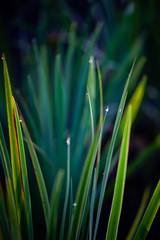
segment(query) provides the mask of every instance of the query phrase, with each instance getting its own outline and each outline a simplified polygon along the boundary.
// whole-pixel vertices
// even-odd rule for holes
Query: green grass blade
[[[47,238],[48,240],[57,239],[57,229],[58,209],[59,200],[60,196],[60,192],[62,188],[62,184],[64,175],[64,171],[63,170],[59,170],[56,177],[53,188],[51,196],[50,208],[51,208],[48,219],[48,234]]]
[[[34,170],[36,176],[37,182],[39,188],[42,204],[44,212],[44,213],[46,224],[47,227],[47,220],[48,214],[50,210],[49,202],[48,197],[48,196],[44,180],[40,165],[34,148],[32,143],[31,138],[28,131],[23,119],[22,116],[20,116],[22,120],[21,124],[22,124],[23,131],[26,139],[28,148],[31,158]]]
[[[148,201],[150,190],[150,189],[151,188],[147,187],[144,192],[142,200],[139,208],[133,223],[128,234],[126,238],[126,240],[132,240],[134,236],[140,222],[140,220],[141,220],[144,213],[144,211],[146,207]]]
[[[90,215],[89,230],[89,240],[92,240],[93,224],[93,219],[94,205],[95,198],[96,186],[96,169],[95,169],[93,178],[92,191],[91,196],[90,211]]]
[[[31,203],[29,187],[28,178],[26,162],[24,147],[23,141],[22,132],[20,124],[21,119],[19,119],[19,117],[16,105],[14,98],[13,97],[14,114],[15,118],[15,122],[17,131],[18,141],[19,151],[21,164],[22,176],[23,186],[25,198],[26,210],[27,219],[29,231],[29,239],[33,239],[33,229],[32,216]]]
[[[123,137],[121,147],[121,149],[119,161],[117,173],[115,185],[113,197],[111,210],[109,220],[107,232],[106,237],[106,239],[110,240],[111,239],[113,240],[117,238],[117,234],[118,230],[120,216],[121,212],[124,190],[126,175],[127,164],[129,147],[130,134],[131,128],[131,124],[132,110],[131,106],[129,106],[126,119],[126,123],[124,129]]]
[[[8,212],[9,215],[8,216],[10,224],[12,237],[13,240],[18,240],[22,239],[21,236],[20,227],[18,218],[18,214],[16,208],[15,200],[14,198],[14,194],[12,190],[12,188],[11,181],[8,179],[6,179],[6,186],[7,192],[6,197]]]
[[[55,67],[54,86],[54,93],[55,111],[55,124],[56,130],[57,144],[57,148],[60,160],[59,163],[60,161],[62,165],[58,166],[59,168],[64,167],[65,163],[64,162],[65,157],[64,152],[65,145],[64,144],[64,128],[65,124],[64,117],[64,112],[65,108],[64,103],[64,88],[62,80],[61,67],[61,59],[60,55],[57,55],[56,58]]]
[[[65,84],[67,91],[66,90],[67,98],[67,111],[65,112],[69,112],[69,107],[71,96],[72,86],[72,82],[71,80],[73,76],[73,69],[72,67],[74,63],[74,56],[76,44],[77,44],[76,39],[76,24],[74,21],[71,25],[68,39],[69,41],[69,45],[68,50],[66,54],[65,63],[65,76],[66,86]]]
[[[136,233],[134,240],[141,240],[145,239],[149,231],[155,217],[158,210],[160,206],[160,179],[157,185],[150,201],[143,218]]]
[[[82,173],[80,181],[77,192],[76,201],[77,206],[74,210],[73,216],[72,218],[70,231],[70,235],[69,239],[76,239],[78,235],[81,218],[83,212],[83,208],[85,201],[85,200],[87,197],[87,193],[89,188],[90,180],[92,173],[96,155],[97,153],[100,137],[102,129],[101,130],[101,125],[99,125],[99,128],[95,136],[95,138],[89,150],[85,163]],[[105,122],[105,117],[104,120]]]
[[[86,234],[85,230],[86,228],[86,224],[88,219],[90,208],[90,201],[91,185],[91,181],[92,177],[93,173],[90,177],[87,192],[86,190],[86,195],[84,203],[82,212],[80,222],[78,233],[77,239],[80,239],[80,236],[82,240],[83,238],[81,237],[85,235],[83,234]],[[87,230],[88,233],[87,234],[89,233],[89,227]]]
[[[141,74],[144,66],[147,60],[146,57],[141,57],[139,61],[138,60],[134,69],[133,75],[132,76],[132,80],[129,88],[131,91],[134,90],[137,84],[137,82],[139,78],[139,77]]]
[[[37,73],[39,82],[38,87],[39,111],[40,115],[40,119],[42,134],[43,138],[42,139],[43,143],[43,147],[44,147],[51,161],[54,161],[52,141],[53,137],[53,129],[51,109],[51,102],[52,100],[50,96],[50,89],[49,82],[48,71],[47,54],[46,47],[42,46],[39,53],[39,49],[35,41],[33,45],[36,60],[37,68]]]
[[[5,202],[3,192],[1,184],[0,185],[0,224],[3,230],[4,235],[5,239],[11,239],[9,226],[7,214],[6,215]]]
[[[93,122],[95,122],[96,118],[95,120],[96,114],[95,102],[96,96],[96,78],[95,67],[94,58],[92,55],[89,60],[89,64],[90,62],[89,66],[88,81],[88,88],[90,95],[91,104],[92,108]]]
[[[102,25],[103,24],[99,23],[96,28],[91,38],[90,44],[88,49],[82,60],[79,71],[78,76],[79,76],[77,85],[77,89],[75,91],[76,100],[74,108],[73,120],[72,125],[72,137],[76,142],[77,129],[79,125],[79,119],[82,112],[82,111],[85,95],[85,91],[87,83],[87,74],[88,64],[87,64],[91,55],[92,55],[95,44],[96,41],[102,26]],[[84,94],[82,94],[83,92]]]
[[[13,188],[13,179],[11,165],[9,156],[7,148],[5,141],[3,132],[2,127],[0,122],[0,153],[2,157],[2,162],[5,175],[5,177],[6,177],[10,178],[12,185]],[[4,160],[3,156],[2,151],[4,152],[5,158]]]
[[[69,224],[68,225],[70,230],[71,219],[73,212],[73,188],[72,179],[71,177],[70,184],[70,195],[69,210]],[[67,240],[69,240],[69,232],[68,230]]]
[[[70,182],[70,138],[67,138],[67,142],[66,140],[67,146],[67,173],[66,186],[66,190],[65,199],[63,213],[62,222],[60,235],[60,239],[63,240],[64,234],[65,223],[67,208],[69,196],[69,192],[70,188],[69,190]]]
[[[144,165],[145,161],[153,154],[156,153],[154,152],[160,149],[160,135],[158,135],[154,141],[148,146],[143,150],[141,152],[129,165],[127,171],[127,177],[129,177],[139,168]]]
[[[135,60],[127,79],[123,92],[120,103],[118,111],[116,118],[113,132],[110,144],[106,161],[104,173],[102,183],[100,194],[100,196],[98,206],[96,221],[95,226],[94,234],[93,239],[95,240],[96,238],[97,231],[99,222],[102,205],[105,192],[106,186],[107,183],[110,166],[111,161],[115,144],[119,127],[122,115],[124,108],[125,103],[127,95],[127,91],[128,87],[132,74],[135,62]]]

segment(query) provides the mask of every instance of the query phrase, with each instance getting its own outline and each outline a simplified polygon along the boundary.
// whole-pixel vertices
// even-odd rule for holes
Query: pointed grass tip
[[[70,145],[70,137],[68,137],[66,141],[67,145]]]

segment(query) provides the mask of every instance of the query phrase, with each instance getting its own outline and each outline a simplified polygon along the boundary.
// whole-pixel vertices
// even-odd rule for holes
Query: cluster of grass
[[[95,65],[94,59],[91,55],[100,29],[99,24],[92,36],[86,55],[81,56],[81,49],[76,51],[76,38],[73,25],[69,37],[70,45],[66,54],[62,56],[62,60],[60,55],[56,55],[54,73],[50,70],[45,46],[39,50],[35,42],[34,49],[36,61],[37,73],[36,77],[38,81],[36,86],[29,77],[29,102],[28,104],[20,94],[19,98],[24,112],[23,116],[13,96],[5,56],[3,58],[5,90],[7,114],[9,132],[10,154],[3,133],[2,126],[0,126],[0,154],[3,167],[5,183],[0,186],[0,231],[1,239],[32,239],[36,238],[59,239],[96,239],[98,228],[101,223],[100,217],[104,201],[107,197],[107,191],[114,189],[112,204],[108,223],[104,231],[104,238],[116,240],[121,212],[126,177],[130,176],[146,159],[156,149],[160,146],[159,135],[153,144],[146,149],[134,160],[130,163],[127,170],[127,165],[131,127],[136,117],[145,91],[146,77],[144,76],[136,88],[135,83],[144,64],[144,59],[134,62],[125,84],[123,92],[115,90],[119,84],[118,78],[126,69],[122,66],[118,74],[113,76],[112,80],[106,87],[102,87],[101,72],[97,61]],[[160,181],[157,186],[148,204],[149,195],[146,189],[143,199],[132,227],[127,237],[129,239],[145,239],[160,205]],[[104,107],[103,102],[112,102],[112,93],[117,102],[121,94],[121,99],[118,107],[111,138],[106,138],[107,127],[113,120],[115,114],[110,114],[111,105]],[[108,177],[118,162],[118,167],[114,186],[111,182],[107,188]],[[125,110],[128,90],[133,91],[135,89],[133,94]],[[106,69],[102,65],[102,77]],[[104,142],[105,147],[101,148]]]

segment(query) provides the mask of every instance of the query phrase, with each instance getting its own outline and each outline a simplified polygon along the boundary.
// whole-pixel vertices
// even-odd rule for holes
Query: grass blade
[[[37,182],[39,188],[42,204],[44,212],[44,213],[46,224],[47,227],[47,220],[48,214],[50,210],[49,202],[48,197],[48,196],[44,180],[43,176],[39,163],[32,141],[24,121],[22,117],[23,116],[20,116],[22,120],[21,124],[22,124],[23,131],[26,139],[28,148],[31,158],[34,170],[36,176]]]
[[[123,136],[119,161],[116,179],[114,193],[113,197],[111,210],[109,220],[107,232],[106,237],[107,240],[111,239],[113,240],[117,238],[117,235],[119,222],[121,211],[123,198],[124,190],[126,175],[127,164],[129,145],[130,136],[131,124],[132,110],[131,106],[129,106],[127,114],[125,127],[124,130]]]
[[[77,193],[76,200],[77,207],[74,210],[74,211],[71,223],[70,235],[69,239],[75,239],[77,238],[80,224],[81,217],[83,212],[83,208],[85,201],[86,197],[87,199],[87,194],[90,182],[90,178],[92,174],[94,164],[96,155],[97,153],[100,137],[101,131],[101,124],[95,136],[95,138],[92,144],[91,145],[83,170],[80,181]]]
[[[132,104],[132,125],[137,115],[137,113],[139,109],[140,105],[144,95],[146,84],[147,77],[145,76],[144,76],[139,84],[136,89],[129,103],[131,106]],[[120,134],[122,135],[125,123],[126,116],[127,112],[125,112],[122,119],[120,129]]]
[[[91,100],[90,91],[89,93],[89,89],[87,86],[87,92],[89,103],[90,115],[91,119],[91,123],[92,137],[92,143],[94,139],[94,125],[93,112]]]
[[[50,205],[51,208],[48,219],[48,234],[47,238],[48,240],[57,239],[56,237],[57,233],[57,229],[58,207],[59,200],[60,196],[60,192],[62,188],[62,183],[64,175],[64,171],[63,170],[59,170],[56,177],[53,188],[51,196],[51,200]]]
[[[136,231],[141,219],[142,219],[142,216],[146,207],[147,203],[149,197],[150,189],[151,188],[147,187],[144,192],[142,200],[139,208],[133,223],[127,236],[126,240],[132,240],[134,236]]]
[[[57,144],[57,148],[60,160],[59,163],[60,161],[62,165],[56,167],[60,168],[65,166],[64,161],[65,157],[64,152],[66,152],[62,149],[64,149],[64,125],[65,127],[64,112],[65,109],[64,104],[64,91],[62,79],[61,70],[61,59],[60,55],[57,55],[56,58],[55,67],[54,86],[54,93],[55,111],[55,122],[56,130]]]
[[[96,170],[95,168],[93,179],[92,190],[91,199],[90,212],[90,216],[89,231],[89,240],[92,240],[93,224],[93,219],[94,205],[95,196],[96,188]]]
[[[94,58],[92,55],[89,60],[89,64],[90,62],[89,66],[88,81],[88,90],[90,95],[90,99],[92,108],[93,124],[94,123],[96,119],[95,120],[96,114],[95,102],[96,96],[96,78],[95,67]]]
[[[7,177],[11,180],[12,186],[13,189],[13,180],[12,171],[11,167],[10,160],[7,148],[5,141],[3,132],[2,127],[0,122],[0,151],[2,158],[1,157],[2,161],[3,167],[5,175],[5,177]],[[5,158],[3,158],[3,153],[1,152],[5,152],[4,153]]]
[[[23,141],[22,132],[20,124],[21,119],[19,119],[19,117],[16,105],[14,98],[13,97],[14,114],[16,127],[17,131],[18,141],[19,150],[21,166],[22,174],[22,178],[24,191],[25,199],[26,211],[27,219],[29,230],[29,239],[33,239],[33,227],[32,218],[31,203],[29,187],[28,178],[26,162],[24,147]]]
[[[63,240],[64,234],[65,221],[66,217],[67,208],[69,196],[69,192],[70,188],[69,190],[70,180],[70,138],[67,138],[67,142],[66,140],[67,146],[67,174],[66,189],[65,201],[64,206],[63,213],[62,222],[60,235],[60,239]]]
[[[102,123],[103,119],[103,96],[102,83],[101,74],[99,64],[97,60],[96,62],[98,74],[99,85],[100,99],[100,120],[99,118],[100,125]],[[98,180],[99,168],[99,163],[101,154],[101,150],[102,136],[101,137],[99,145],[97,157],[97,161],[96,165],[97,171],[96,170],[97,174],[97,178]],[[107,110],[109,110],[109,107],[107,107]]]
[[[134,240],[141,240],[145,239],[149,231],[155,217],[158,210],[160,206],[160,179],[157,185],[150,201],[146,211],[142,220],[136,233]]]
[[[2,187],[0,183],[0,223],[1,227],[3,230],[4,235],[5,239],[11,239],[9,225],[7,216],[5,207],[5,203]]]
[[[127,95],[127,91],[128,87],[132,74],[135,62],[134,60],[134,62],[130,72],[127,79],[123,92],[120,103],[117,115],[115,122],[114,128],[110,144],[106,161],[106,163],[103,177],[99,200],[97,214],[94,233],[93,239],[95,240],[96,238],[97,231],[99,222],[102,205],[105,191],[108,178],[108,177],[110,166],[111,161],[115,144],[119,127],[123,111]]]
[[[4,71],[5,89],[6,99],[7,113],[8,119],[9,135],[10,145],[11,157],[11,161],[13,177],[13,182],[15,194],[16,202],[16,206],[18,210],[18,216],[20,222],[21,209],[20,209],[22,197],[22,190],[21,173],[21,169],[19,156],[18,149],[18,145],[16,133],[14,118],[13,114],[13,110],[12,93],[10,82],[8,70],[4,54],[3,56],[3,67]]]
[[[16,206],[14,196],[14,192],[13,194],[11,182],[9,179],[6,179],[7,198],[6,201],[7,199],[7,204],[8,212],[9,216],[8,216],[10,224],[11,229],[12,239],[16,240],[20,240],[22,239],[21,236],[20,228]]]

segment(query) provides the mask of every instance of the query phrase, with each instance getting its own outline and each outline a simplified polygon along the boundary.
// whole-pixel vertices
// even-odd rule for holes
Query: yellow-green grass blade
[[[0,185],[0,224],[3,231],[4,238],[7,239],[11,239],[10,231],[9,226],[8,220],[6,212],[5,203],[4,196],[1,184]]]
[[[99,85],[100,99],[100,116],[99,123],[101,124],[103,120],[103,93],[102,82],[100,69],[98,61],[96,61],[97,68],[98,74]],[[97,171],[96,171],[97,173],[97,177],[96,177],[98,180],[99,169],[99,165],[101,154],[101,148],[102,136],[101,136],[99,145],[97,157],[97,161],[96,165]],[[106,109],[109,110],[109,109],[110,108]]]
[[[140,58],[139,61],[137,61],[132,77],[132,81],[129,88],[131,91],[134,90],[137,84],[137,81],[141,75],[141,73],[145,64],[147,60],[146,57],[144,57],[144,56]]]
[[[10,178],[12,185],[12,189],[13,187],[13,179],[11,165],[9,156],[6,144],[4,137],[4,136],[3,132],[2,127],[0,122],[0,150],[3,167],[5,175],[5,177],[6,177]],[[3,158],[3,154],[2,151],[4,152],[5,158]]]
[[[142,167],[149,157],[153,154],[158,150],[160,149],[160,135],[158,135],[155,140],[151,144],[141,151],[139,155],[131,162],[128,164],[127,173],[127,178],[131,177],[137,170],[138,169]],[[114,187],[114,181],[112,181],[108,187],[105,194],[105,199],[109,196],[110,196],[113,191]]]
[[[24,208],[23,203],[24,199],[24,195],[21,177],[21,167],[20,162],[19,149],[17,135],[15,123],[15,119],[13,113],[13,108],[12,93],[9,76],[8,70],[4,54],[3,57],[3,67],[4,71],[5,89],[6,101],[7,113],[9,132],[10,147],[11,155],[11,161],[13,177],[13,182],[15,194],[16,203],[16,207],[18,211],[18,218],[22,228],[23,228],[22,216],[24,212],[23,211]],[[22,231],[24,230],[22,229],[21,229]]]
[[[160,179],[156,187],[151,199],[143,217],[143,218],[141,222],[134,238],[134,240],[141,240],[145,239],[149,231],[155,217],[158,210],[160,206]]]
[[[158,135],[153,142],[142,151],[129,165],[127,171],[127,177],[129,177],[139,168],[144,165],[145,161],[153,154],[156,153],[154,152],[160,149],[160,135]]]
[[[123,92],[120,103],[116,118],[112,136],[108,151],[104,172],[103,176],[102,183],[98,205],[97,215],[96,220],[94,232],[93,239],[95,240],[96,238],[98,227],[102,205],[104,197],[105,191],[109,173],[111,160],[113,155],[113,151],[115,146],[116,138],[117,140],[117,135],[119,128],[123,112],[126,100],[128,87],[132,74],[135,63],[135,60],[127,79]]]
[[[66,216],[68,201],[69,197],[70,183],[70,138],[67,138],[67,142],[66,140],[67,146],[67,166],[66,170],[67,168],[67,173],[66,178],[67,176],[66,183],[66,188],[65,199],[63,212],[62,221],[60,235],[60,239],[63,240],[64,236],[64,232],[65,224]]]
[[[7,202],[8,218],[11,229],[11,234],[13,239],[20,239],[21,235],[20,234],[20,225],[18,219],[18,214],[16,206],[15,195],[13,194],[15,194],[13,186],[11,180],[9,176],[8,168],[6,168],[7,172],[7,176],[5,177],[6,187],[6,200]],[[5,153],[2,145],[0,140],[0,143],[2,152],[2,156],[4,160],[5,164],[7,160],[6,159]]]
[[[25,138],[26,138],[28,148],[31,158],[34,170],[36,177],[37,182],[40,193],[42,204],[43,207],[46,224],[47,227],[47,220],[48,214],[50,210],[49,202],[48,197],[48,196],[44,180],[40,165],[39,166],[39,162],[30,136],[24,121],[21,115],[20,117],[22,120],[22,122],[21,122]]]
[[[95,167],[93,178],[92,191],[91,195],[90,210],[90,214],[89,229],[89,240],[92,240],[93,224],[93,220],[94,206],[95,197],[96,189],[96,169]]]
[[[58,213],[58,207],[59,203],[60,193],[62,189],[62,183],[64,175],[64,171],[63,170],[59,170],[56,177],[53,188],[51,196],[50,207],[51,209],[49,213],[48,220],[48,234],[47,238],[48,240],[57,239],[57,231],[58,225],[57,227]]]
[[[144,211],[146,207],[148,201],[150,190],[150,189],[151,188],[147,187],[144,192],[142,200],[140,206],[138,210],[135,218],[128,234],[126,238],[126,240],[132,240],[134,236],[140,222],[144,213]]]
[[[85,201],[87,198],[87,194],[89,187],[92,173],[95,160],[97,152],[100,139],[101,131],[102,131],[102,127],[100,124],[99,127],[95,136],[95,138],[89,150],[84,166],[81,177],[77,192],[76,199],[76,201],[75,201],[77,205],[74,210],[71,222],[70,234],[69,238],[70,240],[78,238],[77,237],[79,232],[79,228],[81,223],[81,218],[83,213],[83,209],[85,202]],[[105,122],[105,117],[104,120]]]
[[[22,121],[19,117],[16,105],[14,98],[13,97],[14,114],[15,118],[15,122],[17,131],[18,141],[19,151],[21,164],[22,176],[23,185],[25,198],[26,212],[28,225],[29,235],[29,239],[33,239],[33,229],[32,216],[31,203],[29,187],[28,178],[26,162],[24,147],[24,146],[20,121]]]
[[[89,88],[87,86],[87,92],[89,104],[90,113],[91,121],[91,125],[92,139],[92,143],[94,139],[94,126],[93,111],[91,99]]]
[[[6,188],[7,192],[6,197],[8,213],[8,217],[10,225],[12,238],[14,240],[21,240],[22,238],[20,228],[16,206],[14,198],[14,195],[12,189],[11,182],[10,180],[6,178]]]
[[[128,156],[129,146],[130,134],[131,128],[132,108],[133,107],[129,106],[126,118],[126,123],[124,129],[122,142],[121,146],[121,150],[119,160],[117,173],[114,191],[112,203],[109,220],[106,237],[106,240],[111,240],[109,239],[115,240],[117,237],[117,235],[119,223],[121,211],[125,185],[126,173]]]
[[[132,104],[132,125],[137,115],[137,113],[140,107],[140,105],[142,101],[144,94],[146,86],[146,82],[147,78],[148,77],[144,76],[143,77],[136,89],[129,103],[131,106]],[[120,135],[122,135],[125,123],[126,116],[127,112],[125,110],[125,112],[122,119],[120,127]]]

